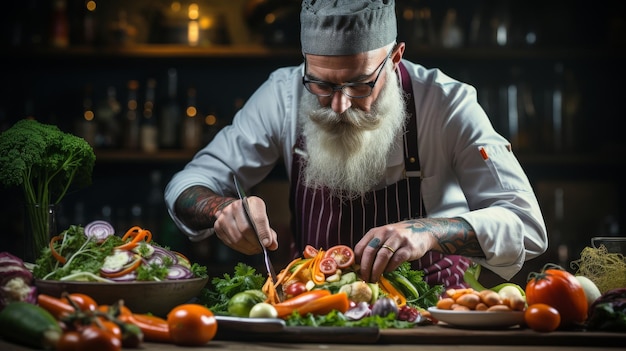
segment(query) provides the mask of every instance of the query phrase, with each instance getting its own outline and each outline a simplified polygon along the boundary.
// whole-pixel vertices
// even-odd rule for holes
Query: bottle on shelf
[[[156,152],[158,148],[158,128],[156,123],[155,104],[156,80],[151,78],[147,81],[146,90],[146,94],[142,112],[141,131],[140,135],[141,141],[141,149],[145,152],[150,152],[148,153]]]
[[[115,86],[108,86],[106,92],[106,97],[98,102],[95,115],[98,122],[98,128],[99,138],[101,141],[98,146],[104,148],[116,148],[120,146],[122,141],[121,130],[122,123],[121,118],[122,107],[117,97],[117,90]]]
[[[176,68],[172,68],[167,71],[168,76],[167,81],[167,95],[165,100],[161,107],[161,114],[159,120],[159,147],[166,149],[171,149],[179,147],[180,124],[182,109],[177,99],[178,79],[178,74]]]
[[[190,87],[187,92],[187,105],[183,122],[181,140],[182,148],[186,150],[195,150],[199,149],[202,138],[202,118],[199,116],[196,104],[196,90],[194,87]]]
[[[131,150],[137,150],[139,147],[139,122],[138,105],[138,96],[139,82],[136,80],[130,80],[128,83],[128,94],[125,115],[125,123],[124,130],[125,134],[124,139],[124,148]]]

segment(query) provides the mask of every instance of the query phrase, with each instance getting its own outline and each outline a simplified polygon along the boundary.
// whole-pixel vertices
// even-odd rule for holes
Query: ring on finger
[[[395,253],[395,249],[394,249],[391,247],[385,244],[384,244],[380,247],[383,248],[387,249],[392,252],[393,255]]]

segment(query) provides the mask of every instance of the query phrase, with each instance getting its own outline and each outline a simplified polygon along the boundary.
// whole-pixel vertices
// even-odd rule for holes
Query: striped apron
[[[415,107],[409,74],[401,63],[399,66],[404,90],[410,97],[407,104],[409,109],[410,123],[404,138],[405,178],[385,188],[370,192],[352,201],[342,201],[329,195],[327,189],[312,189],[304,186],[301,180],[301,153],[293,151],[292,180],[290,191],[291,224],[295,237],[293,252],[294,257],[299,256],[307,244],[317,248],[329,248],[335,245],[341,244],[353,247],[369,229],[412,218],[420,218],[426,216],[420,191],[421,183],[421,176],[417,145],[417,128]],[[470,259],[455,255],[447,255],[434,251],[429,251],[422,258],[411,263],[413,268],[425,271],[424,280],[431,285],[443,284],[445,288],[458,288],[467,286],[463,280],[463,274],[470,264]],[[304,138],[299,136],[294,147],[306,151]]]

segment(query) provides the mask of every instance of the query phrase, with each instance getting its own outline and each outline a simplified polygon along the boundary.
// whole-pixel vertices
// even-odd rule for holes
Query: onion
[[[164,264],[165,258],[169,258],[170,259],[172,264],[176,264],[178,263],[178,259],[176,255],[172,252],[168,250],[158,246],[153,245],[151,246],[155,249],[152,255],[148,258],[147,257],[148,262],[152,263],[156,263],[162,265]]]
[[[107,237],[115,234],[115,230],[113,226],[109,222],[102,220],[97,220],[89,223],[84,227],[84,232],[85,236],[94,238],[98,242],[104,241]]]
[[[348,319],[353,320],[359,320],[363,318],[371,315],[370,305],[366,302],[360,302],[356,304],[356,305],[345,312],[345,315]]]
[[[175,264],[168,268],[168,274],[167,279],[171,280],[188,279],[192,278],[193,277],[193,273],[186,267],[181,265]]]

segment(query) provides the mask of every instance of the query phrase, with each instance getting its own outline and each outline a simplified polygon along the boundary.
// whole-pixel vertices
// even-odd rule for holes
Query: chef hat
[[[301,21],[301,43],[303,53],[319,55],[350,55],[365,52],[383,47],[395,41],[397,34],[397,30],[395,6],[395,0],[303,0],[300,17]]]

